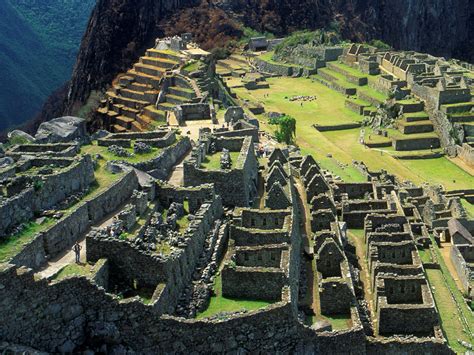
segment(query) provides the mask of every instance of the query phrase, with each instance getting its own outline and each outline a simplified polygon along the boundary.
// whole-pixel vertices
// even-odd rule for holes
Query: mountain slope
[[[192,32],[197,40],[207,48],[220,43],[209,39],[209,35],[218,33],[220,38],[232,38],[241,32],[238,22],[263,32],[270,31],[279,36],[298,29],[311,29],[338,26],[344,38],[357,41],[368,41],[372,39],[381,39],[399,49],[411,49],[470,61],[474,61],[474,8],[471,4],[472,0],[434,0],[429,2],[416,0],[243,0],[98,0],[82,43],[69,87],[50,100],[35,124],[63,113],[75,114],[87,100],[91,92],[104,89],[118,73],[127,69],[147,47],[152,45],[156,37],[181,32]]]
[[[33,117],[40,109],[46,98],[56,89],[69,79],[83,32],[94,0],[2,0],[0,6],[0,131],[13,126],[18,125]]]

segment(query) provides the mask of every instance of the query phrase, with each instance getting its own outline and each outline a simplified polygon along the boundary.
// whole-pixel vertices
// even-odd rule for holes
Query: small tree
[[[283,142],[287,144],[292,144],[296,135],[296,119],[287,115],[283,115],[285,116],[280,117],[278,121],[279,127],[275,134],[277,140],[281,143]]]

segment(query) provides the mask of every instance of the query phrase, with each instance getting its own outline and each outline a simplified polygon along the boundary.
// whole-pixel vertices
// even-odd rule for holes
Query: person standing
[[[82,247],[79,243],[77,240],[73,247],[73,252],[74,250],[76,260],[76,264],[80,264],[80,253],[82,249]]]

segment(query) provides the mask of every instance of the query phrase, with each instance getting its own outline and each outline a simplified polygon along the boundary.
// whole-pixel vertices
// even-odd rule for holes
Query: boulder
[[[238,106],[232,106],[228,108],[225,114],[225,122],[227,122],[232,123],[244,118],[244,111],[242,107]]]
[[[8,133],[8,137],[9,141],[13,144],[22,144],[31,143],[35,142],[35,138],[23,131],[19,130],[14,130]]]
[[[85,119],[69,116],[57,118],[41,124],[35,136],[37,143],[59,143],[77,141],[86,142],[88,138]]]
[[[106,137],[111,133],[105,130],[98,130],[98,131],[92,134],[91,137],[92,140],[96,140],[101,139]]]
[[[3,157],[5,158],[0,158],[0,168],[3,168],[13,164],[14,162],[14,160],[12,158],[8,157]]]

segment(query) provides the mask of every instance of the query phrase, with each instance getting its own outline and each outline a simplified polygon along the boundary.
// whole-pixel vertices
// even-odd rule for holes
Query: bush
[[[377,49],[384,50],[390,50],[391,48],[391,46],[387,44],[380,40],[376,39],[369,42],[369,46],[370,45],[377,48]]]
[[[278,130],[275,132],[275,136],[278,142],[283,143],[290,144],[294,143],[294,139],[296,135],[296,119],[287,115],[283,116],[269,119],[270,124],[278,124],[279,126]]]

